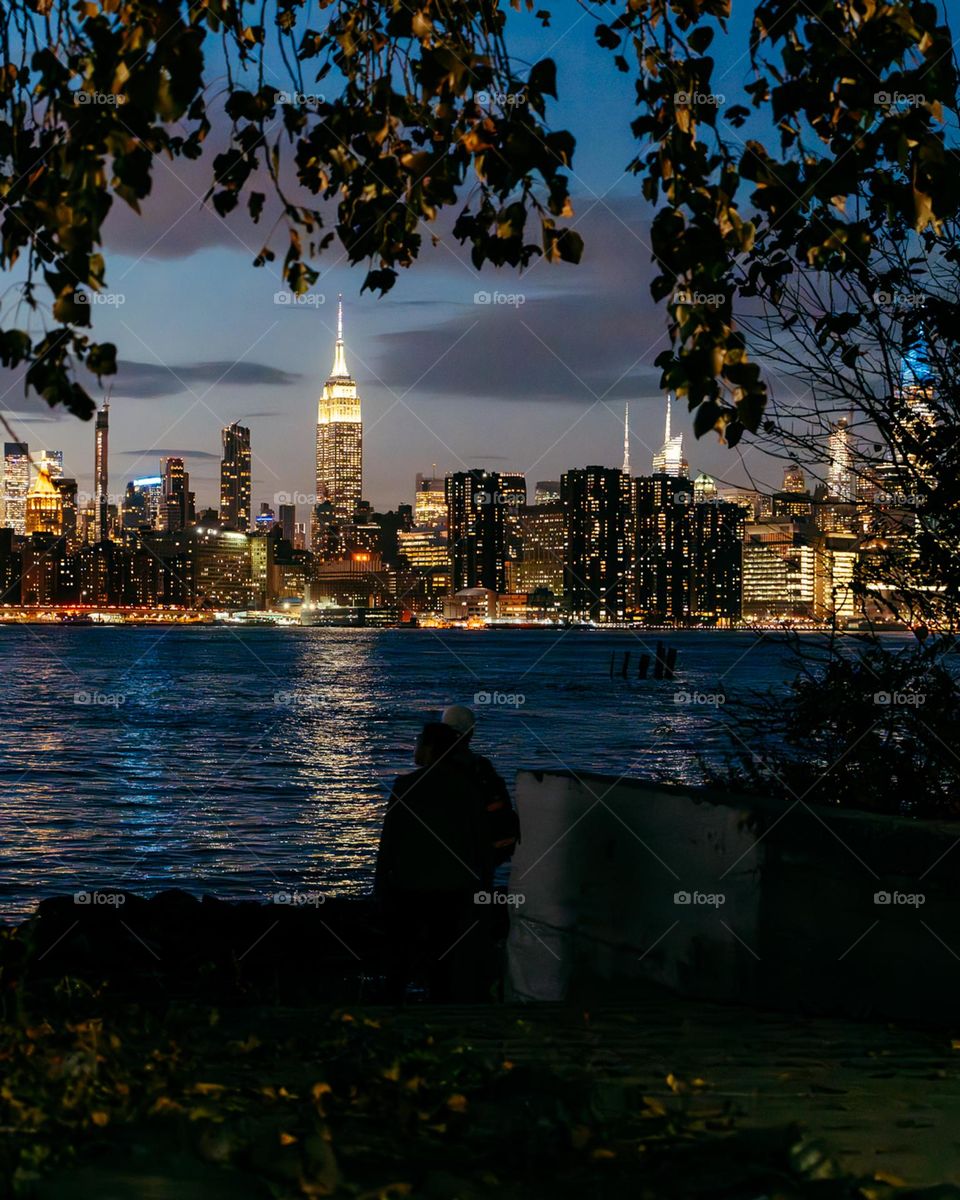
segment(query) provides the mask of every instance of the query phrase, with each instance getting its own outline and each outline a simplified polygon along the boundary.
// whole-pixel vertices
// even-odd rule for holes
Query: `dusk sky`
[[[666,346],[665,314],[650,301],[649,209],[639,197],[639,183],[624,171],[636,149],[630,131],[632,83],[595,44],[592,20],[575,3],[562,4],[549,31],[529,16],[510,14],[511,45],[530,62],[551,55],[558,63],[560,101],[549,114],[555,127],[571,129],[578,141],[571,178],[576,226],[587,242],[580,266],[536,264],[524,274],[471,267],[468,252],[439,224],[440,246],[427,248],[384,300],[360,291],[366,268],[346,266],[336,242],[320,260],[316,307],[274,303],[281,286],[278,262],[257,271],[250,265],[272,223],[269,216],[255,227],[242,211],[223,221],[200,203],[218,145],[199,163],[157,163],[152,194],[139,218],[116,199],[107,228],[108,291],[117,301],[96,306],[94,336],[116,342],[121,365],[111,401],[111,493],[134,477],[155,474],[161,454],[183,454],[200,505],[216,503],[221,428],[238,419],[251,426],[254,457],[253,507],[282,493],[313,494],[316,400],[332,364],[338,291],[344,294],[347,358],[362,396],[365,428],[364,496],[380,509],[412,500],[415,473],[480,467],[526,472],[530,486],[572,466],[621,463],[624,402],[630,401],[632,471],[645,473],[662,438],[664,401],[653,360]],[[33,449],[63,448],[66,470],[87,490],[92,478],[93,426],[46,409],[8,373],[0,390],[8,420]],[[714,435],[695,443],[685,406],[675,406],[674,427],[683,430],[692,473],[703,469],[732,484],[748,483],[741,456],[758,484],[777,487],[782,469],[746,443],[738,454],[718,445]],[[728,79],[731,95],[740,89],[748,65],[739,33],[734,46],[718,47],[720,90]],[[475,303],[478,291],[522,298],[522,303]],[[282,260],[286,235],[281,228],[271,241]]]

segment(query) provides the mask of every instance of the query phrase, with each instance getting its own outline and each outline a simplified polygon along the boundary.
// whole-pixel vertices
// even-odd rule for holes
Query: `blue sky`
[[[527,472],[529,482],[558,477],[563,469],[595,463],[620,465],[624,403],[630,402],[633,470],[644,471],[661,439],[665,406],[652,360],[666,346],[664,315],[649,299],[650,260],[645,227],[650,215],[625,167],[636,150],[629,128],[633,84],[595,44],[592,20],[572,0],[563,0],[548,31],[529,15],[509,14],[508,31],[517,56],[532,62],[548,55],[557,60],[560,100],[549,113],[554,126],[569,128],[578,140],[571,180],[577,226],[587,241],[580,266],[536,264],[526,273],[473,269],[463,248],[446,234],[383,300],[360,292],[365,268],[347,268],[335,243],[321,261],[315,308],[276,304],[277,271],[251,267],[263,235],[241,212],[224,222],[200,205],[210,163],[156,164],[154,193],[138,218],[116,202],[107,227],[108,292],[115,300],[96,307],[95,336],[114,341],[125,366],[114,385],[111,412],[111,491],[120,491],[129,478],[155,473],[161,451],[183,453],[201,504],[216,502],[220,427],[237,419],[251,425],[255,506],[279,492],[312,492],[315,402],[332,362],[337,292],[344,294],[348,362],[359,384],[365,420],[365,496],[381,509],[412,499],[415,472],[479,466]],[[2,399],[31,448],[63,448],[68,472],[88,488],[92,474],[93,426],[37,410],[15,386]],[[748,482],[739,458],[709,437],[695,444],[685,409],[676,408],[673,426],[684,429],[690,465],[737,484]],[[739,36],[735,45],[717,42],[719,90],[739,91],[747,69]],[[781,469],[756,451],[745,451],[758,482],[777,485]],[[741,27],[753,6],[737,6]],[[477,304],[478,292],[495,299]]]

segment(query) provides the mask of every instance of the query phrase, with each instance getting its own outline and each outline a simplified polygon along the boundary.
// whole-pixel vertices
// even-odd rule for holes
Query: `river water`
[[[0,626],[3,719],[0,725],[0,917],[9,920],[25,914],[42,895],[116,886],[148,894],[170,886],[236,898],[263,898],[282,889],[358,894],[369,888],[382,810],[392,777],[409,767],[418,726],[454,700],[477,707],[476,749],[491,756],[510,783],[519,767],[562,768],[695,782],[698,753],[715,754],[723,740],[718,695],[729,701],[750,689],[781,686],[791,673],[789,653],[781,641],[748,633],[692,631],[655,635],[589,630],[358,630],[240,627],[165,628]],[[679,650],[675,682],[637,679],[638,658],[653,651],[658,636]],[[628,678],[619,674],[629,651]]]

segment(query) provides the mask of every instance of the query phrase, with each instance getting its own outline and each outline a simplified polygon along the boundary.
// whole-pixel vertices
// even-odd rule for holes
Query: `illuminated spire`
[[[668,444],[671,439],[671,397],[668,391],[666,398],[666,415],[665,428],[664,445]]]
[[[334,363],[330,378],[350,378],[349,372],[346,365],[343,336],[343,317],[342,294],[338,294],[338,303],[337,336]]]
[[[629,412],[628,405],[625,403],[624,447],[624,453],[622,470],[628,477],[631,473],[629,447]]]

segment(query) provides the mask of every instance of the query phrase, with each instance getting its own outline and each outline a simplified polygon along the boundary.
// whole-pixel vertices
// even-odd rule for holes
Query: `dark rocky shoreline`
[[[108,984],[112,994],[131,994],[140,1001],[185,995],[219,1000],[268,999],[273,1003],[356,1002],[374,999],[382,968],[385,939],[376,904],[372,899],[333,898],[317,904],[234,902],[170,889],[148,898],[129,892],[103,890],[89,903],[78,903],[72,894],[42,899],[33,915],[9,931],[3,943],[3,965],[9,982],[12,975],[31,985],[74,977],[95,985]]]

